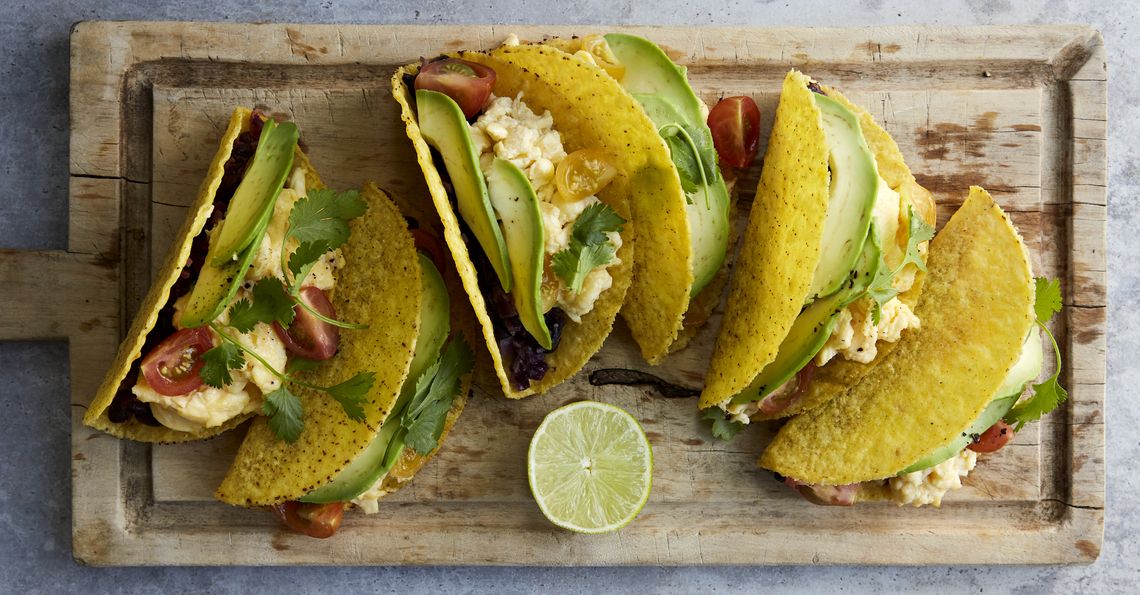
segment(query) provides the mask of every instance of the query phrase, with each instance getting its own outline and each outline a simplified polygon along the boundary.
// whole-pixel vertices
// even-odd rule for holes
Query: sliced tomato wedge
[[[342,521],[344,510],[344,502],[338,502],[323,504],[314,504],[289,501],[284,503],[273,506],[272,511],[275,516],[291,529],[298,532],[314,538],[327,538],[336,533]]]
[[[604,150],[594,148],[577,150],[571,153],[558,163],[555,173],[556,189],[565,201],[576,201],[588,196],[596,194],[611,182],[618,172]]]
[[[329,359],[337,352],[339,344],[339,328],[318,318],[298,304],[294,309],[295,317],[288,330],[274,321],[274,329],[289,353],[309,360],[320,361]],[[325,317],[335,319],[336,315],[334,308],[323,291],[313,286],[306,286],[301,289],[300,297],[303,301]]]
[[[203,365],[202,355],[213,347],[213,338],[209,330],[204,327],[179,330],[161,342],[144,357],[141,363],[141,370],[149,386],[163,396],[180,396],[192,392],[204,383],[198,374]]]
[[[424,64],[413,85],[417,90],[422,89],[437,91],[445,94],[455,101],[463,112],[466,118],[470,119],[480,112],[491,91],[496,80],[496,72],[487,66],[455,58],[448,58]]]
[[[760,112],[754,100],[745,96],[726,97],[718,102],[710,112],[707,121],[712,134],[715,148],[722,161],[730,166],[742,169],[748,167],[757,155],[760,129]]]
[[[421,228],[411,230],[414,241],[415,248],[428,256],[441,274],[445,271],[445,255],[443,247],[439,239],[431,233]]]
[[[999,420],[967,446],[970,450],[981,453],[991,453],[999,450],[1012,440],[1015,433],[1012,427],[1003,420]]]

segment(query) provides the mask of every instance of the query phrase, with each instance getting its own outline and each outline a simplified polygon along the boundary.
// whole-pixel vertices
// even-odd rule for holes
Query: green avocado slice
[[[501,218],[509,259],[512,263],[513,289],[510,293],[524,327],[544,349],[552,349],[552,339],[543,315],[541,303],[541,288],[544,266],[545,232],[537,197],[529,181],[521,170],[510,161],[495,158],[486,175],[487,186],[491,203]]]
[[[240,253],[253,244],[257,234],[258,223],[271,217],[276,200],[292,167],[294,153],[299,137],[299,130],[293,122],[278,123],[271,119],[265,119],[255,154],[230,202],[226,215],[217,232],[217,236],[208,256],[208,262],[220,266],[232,260]]]
[[[833,294],[842,287],[860,255],[870,226],[880,181],[875,161],[863,135],[857,119],[851,111],[834,100],[823,95],[812,94],[821,112],[823,128],[829,149],[830,198],[822,235],[821,254],[805,303],[817,298]]]
[[[479,156],[474,146],[467,121],[458,105],[447,95],[439,92],[422,89],[416,91],[416,106],[418,113],[418,122],[424,139],[440,153],[454,189],[459,212],[479,243],[495,271],[504,291],[510,292],[512,288],[511,264],[500,227],[493,211],[484,177],[480,169]]]
[[[974,437],[984,432],[1006,415],[1018,401],[1027,384],[1038,376],[1043,366],[1043,346],[1040,332],[1035,325],[1025,339],[1020,357],[1007,374],[1002,384],[995,392],[995,397],[977,419],[955,439],[900,472],[899,475],[915,472],[935,466],[958,454],[972,442]]]
[[[430,259],[419,253],[423,290],[420,312],[421,324],[408,374],[402,386],[399,397],[381,427],[380,431],[367,448],[363,451],[329,483],[300,498],[302,502],[321,503],[349,501],[367,490],[394,465],[402,448],[402,443],[395,449],[393,440],[401,427],[400,420],[404,409],[414,395],[418,379],[437,359],[443,344],[450,333],[450,306],[448,294],[443,278]]]
[[[285,180],[292,168],[293,158],[299,135],[297,127],[292,123],[276,124],[271,118],[264,122],[261,136],[252,160],[231,200],[225,217],[212,237],[204,263],[192,288],[180,322],[185,329],[204,325],[219,317],[232,300],[259,248]]]
[[[694,279],[690,297],[698,295],[724,265],[729,235],[729,194],[717,164],[717,156],[700,101],[690,86],[683,68],[678,66],[652,41],[633,35],[614,33],[605,36],[607,43],[618,60],[626,69],[620,83],[642,106],[670,147],[671,155],[684,179],[696,187],[685,188],[689,199],[686,205],[687,222],[689,227]]]
[[[879,244],[872,231],[864,245],[858,265],[847,275],[843,288],[827,297],[816,300],[802,311],[778,349],[776,358],[761,370],[749,387],[731,399],[734,404],[742,404],[761,400],[788,381],[810,361],[822,348],[834,330],[836,322],[842,310],[855,300],[863,296],[869,284],[875,277],[881,262]]]

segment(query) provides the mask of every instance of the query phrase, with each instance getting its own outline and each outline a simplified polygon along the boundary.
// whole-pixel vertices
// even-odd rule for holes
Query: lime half
[[[552,522],[562,528],[581,533],[607,533],[624,527],[636,517],[648,499],[652,477],[652,453],[650,445],[640,425],[629,413],[615,406],[592,401],[581,401],[556,409],[547,415],[534,434],[528,452],[528,477],[531,491],[543,514]]]

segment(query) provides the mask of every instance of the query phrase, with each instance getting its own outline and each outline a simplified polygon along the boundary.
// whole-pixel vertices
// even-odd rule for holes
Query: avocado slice
[[[255,153],[230,202],[227,212],[208,255],[208,262],[220,266],[232,260],[260,237],[257,231],[258,223],[271,217],[276,200],[292,167],[294,153],[299,137],[299,130],[293,122],[278,124],[273,119],[265,119]]]
[[[1034,326],[1026,338],[1019,358],[1007,374],[1002,384],[995,392],[995,397],[977,419],[959,436],[902,471],[898,474],[911,473],[935,466],[958,454],[972,442],[975,436],[984,432],[1006,415],[1019,399],[1027,384],[1037,377],[1043,366],[1043,345],[1039,330]]]
[[[510,293],[524,327],[544,349],[552,349],[552,339],[543,315],[541,303],[541,288],[544,266],[545,231],[537,197],[533,188],[523,172],[510,161],[495,158],[486,175],[486,180],[490,201],[502,220],[503,232],[511,266],[513,289]]]
[[[663,136],[679,135],[675,127],[683,129],[695,146],[694,155],[699,162],[698,167],[703,170],[706,183],[696,178],[697,188],[689,194],[686,210],[690,238],[694,280],[690,295],[697,296],[723,266],[726,256],[729,232],[729,194],[717,164],[717,157],[710,132],[698,98],[690,86],[683,68],[678,66],[652,41],[633,35],[614,33],[605,36],[607,43],[620,63],[626,67],[625,74],[619,82],[640,103]]]
[[[329,483],[311,492],[300,499],[304,502],[319,503],[338,502],[351,500],[367,490],[394,465],[403,446],[402,441],[396,449],[393,439],[401,428],[400,420],[405,408],[414,395],[418,379],[438,358],[440,350],[450,331],[450,304],[447,290],[442,277],[430,259],[419,253],[423,291],[420,309],[420,328],[408,374],[402,386],[400,394],[391,412],[383,423],[380,431],[367,448],[363,451]]]
[[[198,327],[211,322],[221,315],[232,300],[259,248],[285,180],[292,168],[294,153],[299,135],[297,127],[291,123],[277,124],[271,119],[265,121],[260,139],[253,158],[236,191],[223,220],[211,237],[205,261],[192,288],[180,321],[184,328]]]
[[[872,232],[868,232],[870,239],[865,242],[858,265],[845,277],[843,289],[809,304],[799,315],[779,347],[776,358],[761,370],[749,387],[731,399],[734,404],[742,404],[761,400],[788,381],[810,361],[822,348],[834,330],[840,312],[853,301],[863,296],[869,284],[875,277],[881,262],[879,245]]]
[[[512,286],[511,265],[501,230],[490,201],[486,184],[480,168],[479,155],[475,149],[467,121],[458,105],[448,95],[435,91],[421,89],[416,91],[416,105],[418,112],[418,120],[422,135],[441,155],[455,192],[459,213],[473,233],[491,264],[504,290],[510,293]]]
[[[875,161],[863,135],[857,119],[851,111],[834,100],[823,95],[812,94],[821,112],[821,120],[829,151],[830,182],[829,187],[829,204],[823,228],[820,259],[814,274],[805,303],[817,298],[833,294],[841,288],[860,255],[867,237],[880,181]]]

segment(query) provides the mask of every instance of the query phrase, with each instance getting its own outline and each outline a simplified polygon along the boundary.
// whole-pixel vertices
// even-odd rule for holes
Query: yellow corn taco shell
[[[263,416],[254,421],[215,497],[224,502],[244,506],[268,505],[297,499],[330,481],[370,444],[393,407],[408,373],[420,326],[419,309],[422,298],[421,271],[414,243],[403,216],[389,196],[369,183],[361,194],[370,206],[367,213],[351,222],[351,236],[341,250],[346,261],[331,300],[338,315],[347,320],[365,322],[369,327],[343,333],[337,356],[307,374],[306,381],[323,386],[339,383],[361,371],[373,371],[376,380],[364,403],[365,419],[357,422],[348,418],[340,404],[326,394],[296,388],[304,408],[305,427],[297,441],[290,444],[276,438]],[[470,384],[469,373],[448,419],[448,429],[463,406]],[[422,465],[427,457],[400,463],[402,471]]]
[[[418,73],[418,64],[401,67],[392,78],[393,95],[402,108],[402,116],[444,228],[444,236],[481,327],[496,372],[506,397],[518,398],[541,393],[571,377],[600,349],[626,296],[632,270],[635,229],[629,211],[630,197],[640,193],[658,194],[666,191],[677,175],[657,161],[656,143],[665,147],[656,134],[641,133],[645,117],[624,91],[610,84],[606,74],[556,49],[540,46],[503,47],[487,53],[461,52],[455,56],[492,67],[497,75],[494,94],[511,97],[522,91],[527,104],[538,113],[549,109],[567,152],[583,148],[600,148],[606,151],[619,173],[597,196],[628,221],[622,233],[623,244],[617,255],[622,262],[609,269],[614,282],[596,302],[593,310],[578,323],[566,322],[558,348],[546,358],[550,368],[545,377],[521,391],[513,390],[503,363],[485,300],[479,289],[477,275],[460,232],[458,219],[418,126],[411,91],[404,82],[404,76]],[[682,218],[676,232],[686,234]],[[661,280],[662,285],[672,285],[669,280]]]
[[[229,160],[234,142],[241,133],[249,129],[251,110],[239,106],[234,111],[196,198],[188,209],[187,217],[171,245],[166,261],[157,274],[132,324],[118,350],[117,355],[84,417],[84,424],[121,438],[147,442],[181,442],[205,439],[236,427],[254,414],[249,414],[236,417],[219,426],[195,432],[183,432],[163,427],[148,426],[134,419],[118,424],[110,421],[107,411],[133,363],[142,356],[141,352],[148,333],[154,328],[160,312],[170,299],[170,291],[181,273],[189,256],[193,239],[203,232],[211,212],[215,195],[223,177],[225,163]],[[302,151],[298,147],[293,166],[303,168],[308,187],[321,187],[319,177]]]
[[[698,295],[690,297],[694,278],[692,274],[692,255],[688,251],[691,242],[685,205],[687,200],[678,175],[676,181],[667,185],[662,192],[642,192],[631,195],[631,209],[639,229],[637,259],[632,283],[621,313],[647,362],[652,365],[659,365],[668,354],[684,349],[708,320],[721,298],[729,279],[727,268],[723,267]],[[602,36],[590,35],[585,37],[549,38],[541,45],[557,48],[615,77],[620,77],[625,67],[614,68],[616,58],[605,45]],[[735,174],[724,171],[729,200],[729,221],[734,220],[736,209]],[[676,173],[667,146],[661,143],[654,158]],[[730,230],[726,253],[732,254],[735,236]],[[651,119],[646,114],[645,121],[654,135],[659,136]],[[624,92],[619,80],[611,79],[612,84]],[[686,266],[691,273],[686,277],[683,273]],[[640,103],[630,97],[634,105],[640,108]]]
[[[828,150],[818,110],[807,87],[812,79],[793,69],[785,78],[757,192],[734,273],[726,310],[700,401],[701,409],[723,403],[745,389],[767,364],[771,362],[798,315],[820,257],[819,249],[828,202]],[[873,117],[834,89],[823,86],[825,93],[855,113],[881,176],[927,223],[935,224],[935,209],[932,195],[916,182],[893,139],[875,122]],[[867,364],[837,358],[818,369],[805,395],[789,408],[771,415],[756,413],[755,419],[786,417],[818,407],[861,378],[897,344],[880,341],[876,359]],[[923,276],[919,271],[911,288],[898,298],[912,308],[922,291]]]
[[[987,406],[1020,352],[1024,338],[1034,322],[1034,289],[1028,251],[1006,215],[982,188],[972,187],[968,199],[931,243],[927,281],[916,311],[923,323],[920,329],[903,335],[897,346],[852,387],[828,403],[789,420],[760,458],[760,466],[806,483],[840,485],[891,477],[962,433]]]

